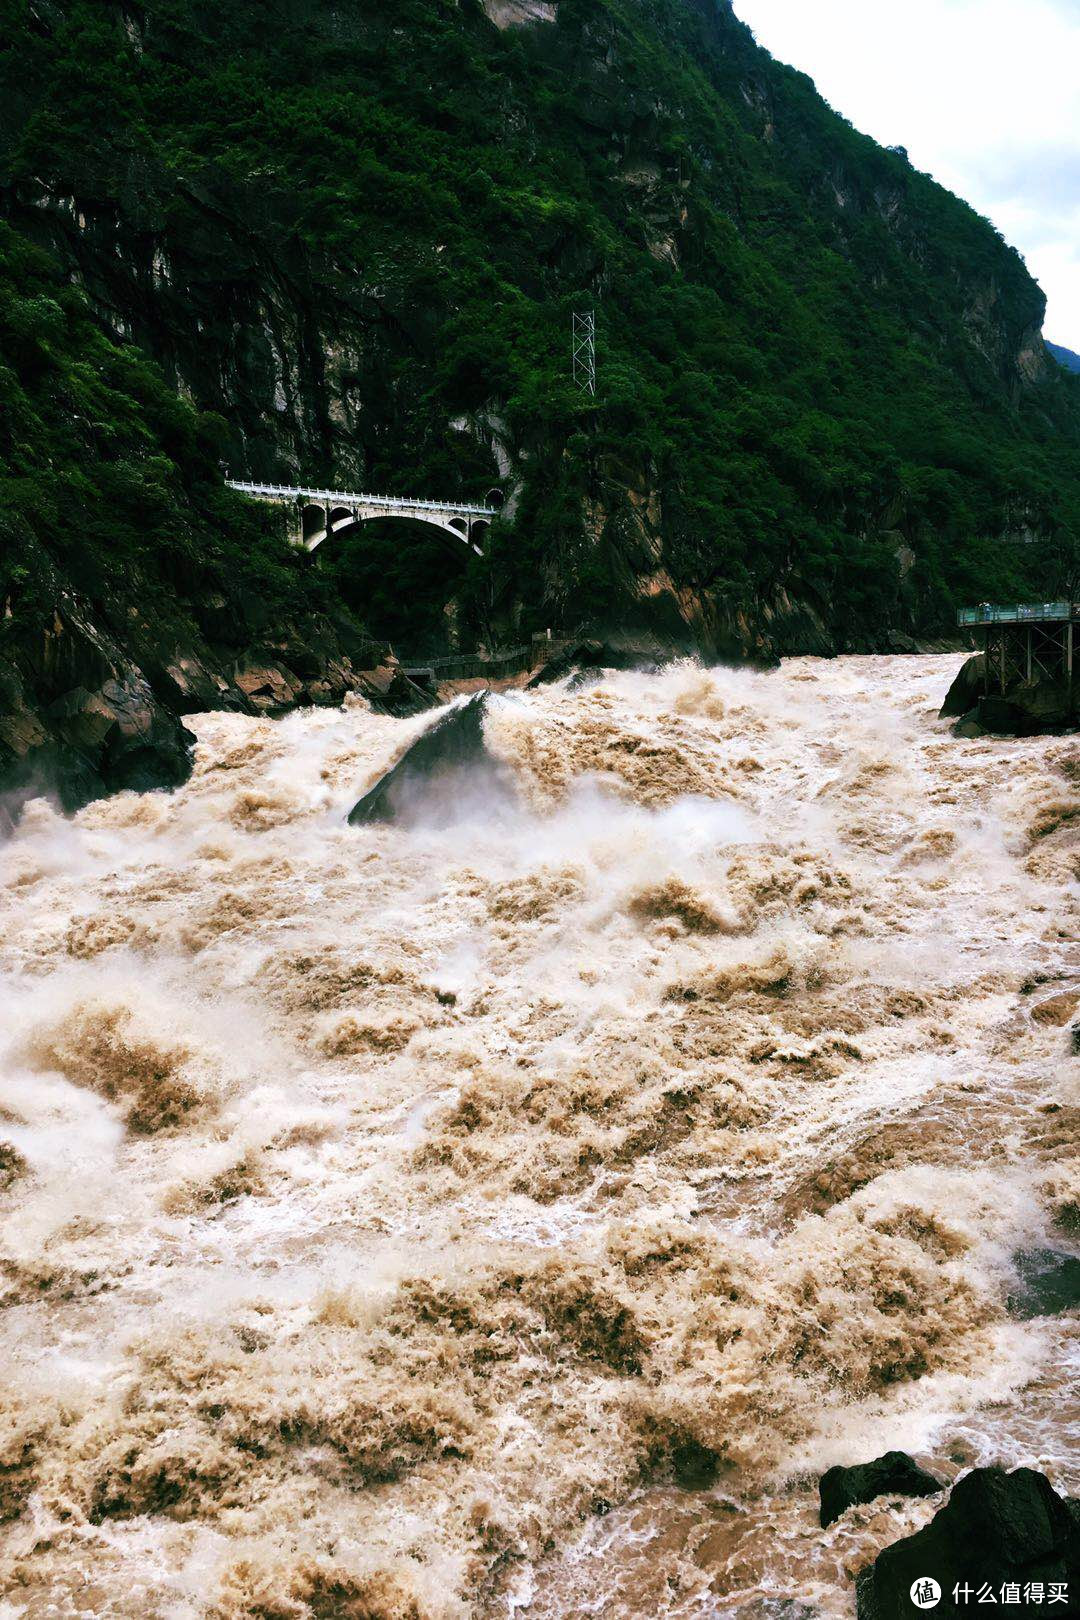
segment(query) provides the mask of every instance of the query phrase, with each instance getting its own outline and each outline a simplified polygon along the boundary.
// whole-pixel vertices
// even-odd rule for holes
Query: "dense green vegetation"
[[[816,609],[839,645],[872,645],[887,627],[945,628],[956,600],[1043,592],[1071,584],[1080,519],[1080,381],[1042,359],[1040,291],[987,222],[831,113],[804,77],[770,61],[720,0],[561,0],[557,25],[498,32],[473,0],[155,0],[123,6],[104,0],[7,1],[0,55],[0,186],[13,227],[48,241],[66,268],[77,269],[97,314],[132,336],[217,422],[176,402],[143,358],[98,336],[75,294],[32,288],[6,235],[5,383],[17,405],[1,443],[6,511],[41,514],[41,536],[82,574],[141,567],[190,596],[235,577],[282,600],[316,588],[275,539],[213,488],[218,455],[252,474],[289,473],[423,494],[482,494],[497,475],[487,444],[454,422],[495,417],[521,480],[519,517],[495,536],[490,567],[466,571],[448,554],[370,535],[336,559],[347,595],[396,635],[437,636],[445,597],[457,591],[475,628],[521,603],[520,629],[625,613],[634,578],[658,568],[704,603],[706,623],[789,596]],[[601,381],[595,402],[574,391],[568,365],[570,312],[584,300],[598,309]],[[281,385],[264,331],[275,326],[296,373],[281,409]]]
[[[216,595],[239,604],[249,591],[280,609],[295,600],[296,572],[283,561],[279,528],[222,487],[218,459],[226,427],[219,417],[197,413],[166,386],[154,367],[135,350],[112,343],[92,317],[83,296],[64,281],[56,263],[0,222],[0,579],[13,630],[51,608],[55,595],[49,569],[39,566],[44,554],[68,587],[94,603],[125,608],[136,588],[144,618],[176,626]],[[108,627],[123,635],[122,621]]]

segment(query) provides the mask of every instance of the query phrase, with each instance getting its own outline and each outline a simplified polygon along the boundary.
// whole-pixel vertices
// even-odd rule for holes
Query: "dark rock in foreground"
[[[1038,1316],[1059,1314],[1080,1304],[1080,1259],[1072,1255],[1047,1249],[1020,1252],[1014,1257],[1018,1275],[1018,1285],[1008,1297],[1008,1309],[1013,1316],[1027,1321]]]
[[[981,654],[967,660],[955,678],[939,712],[940,718],[958,718],[966,716],[974,709],[983,693],[985,685],[985,658]]]
[[[68,812],[111,792],[175,787],[189,775],[195,737],[157,696],[142,671],[124,660],[117,647],[69,602],[55,612],[47,631],[31,644],[23,667],[0,666],[0,832],[9,830],[28,798],[50,795]]]
[[[342,612],[334,622],[312,614],[278,627],[273,641],[255,638],[257,625],[229,618],[224,601],[204,603],[204,616],[223,640],[213,644],[180,612],[171,620],[111,597],[109,615],[78,592],[37,552],[23,556],[34,591],[0,622],[0,837],[12,830],[27,800],[46,795],[68,813],[115,791],[175,788],[189,777],[194,739],[181,717],[213,708],[276,716],[299,706],[340,704],[350,692],[364,696],[377,713],[410,714],[435,706],[435,700],[406,677],[387,651]],[[106,617],[123,628],[120,634],[105,626]]]
[[[870,1463],[851,1467],[832,1467],[822,1477],[819,1484],[820,1502],[820,1523],[825,1528],[853,1505],[866,1503],[885,1495],[920,1497],[937,1493],[945,1489],[944,1484],[919,1467],[905,1452],[892,1451]]]
[[[1002,1585],[1019,1584],[1021,1596],[1012,1612],[1033,1612],[1022,1606],[1024,1585],[1042,1582],[1046,1607],[1051,1585],[1068,1588],[1068,1600],[1051,1611],[1063,1616],[1080,1613],[1080,1526],[1068,1503],[1056,1493],[1044,1475],[1026,1468],[1008,1474],[997,1468],[979,1468],[966,1475],[953,1488],[948,1502],[921,1531],[886,1548],[857,1581],[857,1620],[910,1620],[918,1611],[910,1595],[913,1584],[930,1578],[941,1587],[941,1600],[933,1607],[934,1616],[968,1614],[979,1607],[978,1592],[988,1586],[996,1609],[1002,1606]]]
[[[462,704],[454,704],[414,741],[402,758],[356,803],[348,818],[351,825],[399,822],[407,825],[424,822],[445,824],[501,803],[513,803],[514,791],[508,773],[487,749],[483,725],[488,695],[481,692]]]

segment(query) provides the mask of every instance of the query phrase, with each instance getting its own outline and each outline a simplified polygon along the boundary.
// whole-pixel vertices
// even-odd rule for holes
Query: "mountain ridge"
[[[1046,347],[1050,354],[1066,369],[1072,372],[1080,372],[1080,355],[1067,347],[1053,343],[1046,340]]]

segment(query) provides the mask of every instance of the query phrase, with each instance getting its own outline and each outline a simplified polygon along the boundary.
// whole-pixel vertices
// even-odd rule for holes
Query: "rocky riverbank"
[[[1043,1474],[1026,1467],[1007,1473],[999,1468],[975,1468],[955,1484],[946,1503],[920,1531],[887,1547],[857,1581],[857,1620],[908,1620],[914,1608],[934,1608],[940,1615],[959,1615],[975,1604],[1049,1604],[1072,1616],[1080,1610],[1080,1500],[1065,1501]],[[899,1490],[898,1495],[922,1494]]]
[[[388,648],[373,641],[344,611],[331,618],[317,615],[277,628],[258,622],[229,621],[224,600],[220,639],[211,639],[180,617],[165,625],[119,600],[114,605],[119,635],[98,603],[93,606],[49,569],[36,612],[8,613],[0,633],[0,827],[10,827],[28,798],[45,794],[68,812],[115,791],[176,787],[190,775],[194,737],[184,724],[185,715],[215,709],[276,716],[302,706],[338,705],[355,693],[381,714],[407,715],[434,705],[435,698],[403,675]]]
[[[1025,736],[1066,732],[1080,724],[1080,688],[1044,679],[1016,683],[1004,693],[986,692],[986,663],[984,655],[975,655],[963,666],[951,686],[940,711],[941,718],[956,718],[956,734],[974,739],[987,733],[1008,736]]]

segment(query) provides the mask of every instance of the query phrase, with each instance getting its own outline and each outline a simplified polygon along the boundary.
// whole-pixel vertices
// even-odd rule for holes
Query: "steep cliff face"
[[[484,11],[491,21],[501,28],[521,26],[533,23],[554,23],[557,19],[558,7],[554,0],[484,0]]]
[[[472,498],[497,484],[509,499],[485,566],[467,573],[425,542],[371,532],[321,562],[325,581],[384,634],[407,590],[415,648],[444,635],[448,599],[464,641],[591,622],[644,623],[673,640],[736,656],[888,645],[890,637],[946,629],[955,597],[1048,589],[1071,572],[1080,506],[1080,384],[1049,361],[1040,335],[1044,300],[1020,260],[981,218],[829,111],[805,78],[771,61],[723,0],[246,0],[224,7],[205,0],[39,0],[18,7],[0,54],[0,203],[15,230],[47,248],[114,341],[135,344],[192,410],[217,417],[217,455],[237,473]],[[599,368],[595,399],[576,390],[569,365],[571,311],[597,311]]]
[[[69,808],[117,788],[169,787],[186,777],[192,741],[179,717],[211,706],[275,713],[299,703],[339,702],[350,690],[396,706],[416,698],[379,665],[383,653],[316,573],[296,566],[274,512],[249,506],[223,489],[218,468],[221,423],[192,411],[133,349],[112,343],[54,261],[0,224],[0,830],[28,796],[47,790]]]

